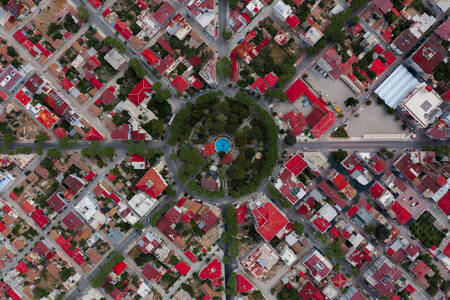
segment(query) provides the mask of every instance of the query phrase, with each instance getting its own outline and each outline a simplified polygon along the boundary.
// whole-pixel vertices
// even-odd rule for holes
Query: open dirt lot
[[[362,105],[358,112],[360,117],[352,117],[348,122],[347,133],[352,137],[360,137],[364,134],[397,134],[406,133],[401,126],[402,125],[400,121],[395,120],[395,117],[386,113],[383,106],[378,104],[373,101],[371,105]]]
[[[37,27],[40,31],[45,33],[47,32],[47,28],[51,22],[57,23],[57,20],[67,14],[68,10],[68,3],[64,0],[53,0],[49,5],[49,6],[42,10],[42,12],[33,19],[33,22]]]

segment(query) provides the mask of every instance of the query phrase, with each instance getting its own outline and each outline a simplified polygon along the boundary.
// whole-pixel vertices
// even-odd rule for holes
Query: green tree
[[[347,156],[347,152],[341,149],[336,150],[338,151],[331,152],[331,155],[334,160],[339,163],[344,160]]]
[[[115,148],[111,146],[110,146],[103,148],[103,155],[109,158],[110,159],[112,159],[114,157],[115,153]]]
[[[272,88],[266,91],[266,97],[269,97],[276,98],[281,101],[283,101],[283,102],[287,100],[286,94],[282,88]]]
[[[131,67],[138,77],[142,78],[146,76],[147,75],[147,71],[143,68],[142,64],[140,63],[138,59],[134,58],[133,58],[129,60],[129,66]]]
[[[230,77],[232,74],[231,66],[232,64],[231,60],[227,57],[226,56],[217,61],[217,72],[221,75],[225,77]]]
[[[18,55],[14,47],[10,46],[8,46],[7,49],[7,55],[8,55],[14,58],[18,56]]]
[[[4,147],[10,147],[12,144],[16,139],[16,137],[10,133],[5,133],[2,137],[2,142]]]
[[[146,227],[145,226],[144,224],[140,222],[136,222],[133,226],[134,226],[134,228],[141,230],[142,230]]]
[[[225,292],[227,295],[232,296],[237,296],[237,274],[234,272],[232,272],[229,277],[227,283],[227,288]]]
[[[87,22],[89,20],[90,16],[88,9],[82,6],[78,6],[77,8],[77,12],[78,18],[84,22]]]
[[[65,149],[69,147],[70,145],[70,138],[67,136],[63,136],[59,141],[59,147],[63,149]]]
[[[296,142],[296,137],[290,134],[287,134],[284,139],[284,143],[289,146],[291,146],[295,144]]]
[[[126,51],[126,47],[125,46],[120,40],[115,37],[107,36],[103,41],[104,43],[113,47],[120,53],[124,53]]]
[[[36,134],[35,140],[35,144],[40,145],[42,145],[47,139],[47,135],[45,134],[38,134],[37,136]]]
[[[192,175],[193,175],[198,172],[199,169],[204,163],[205,162],[201,156],[199,150],[195,148],[191,147],[187,145],[183,145],[181,148],[180,152],[179,157],[183,164],[183,168],[186,172],[187,174]]]
[[[375,236],[379,241],[383,241],[387,239],[389,237],[390,233],[389,229],[386,226],[382,225],[378,225],[375,229]]]
[[[294,224],[294,231],[299,235],[301,235],[304,231],[304,225],[297,221],[295,221]]]
[[[349,97],[346,101],[345,99],[345,106],[348,107],[355,107],[359,104],[359,100],[357,100],[357,99],[353,97]]]
[[[152,226],[156,226],[157,222],[161,219],[161,214],[157,212],[156,212],[151,216],[150,221],[150,222]]]
[[[230,31],[224,30],[223,29],[222,34],[223,39],[227,40],[231,39],[232,35],[232,32]]]
[[[57,159],[61,158],[61,152],[58,150],[54,148],[51,148],[47,150],[47,156],[52,159]]]

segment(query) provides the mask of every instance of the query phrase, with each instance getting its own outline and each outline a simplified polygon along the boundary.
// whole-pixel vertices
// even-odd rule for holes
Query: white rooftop
[[[389,77],[385,79],[383,83],[374,91],[390,108],[396,109],[400,102],[404,100],[405,96],[409,93],[416,87],[420,84],[418,81],[404,66],[400,65]]]

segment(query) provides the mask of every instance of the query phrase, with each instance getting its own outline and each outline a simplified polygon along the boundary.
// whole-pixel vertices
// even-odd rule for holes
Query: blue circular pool
[[[219,137],[215,142],[214,144],[215,150],[217,153],[222,152],[229,153],[231,149],[231,142],[228,138],[224,137]]]

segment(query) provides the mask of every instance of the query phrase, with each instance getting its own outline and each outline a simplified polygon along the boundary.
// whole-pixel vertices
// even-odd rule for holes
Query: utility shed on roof
[[[419,85],[418,80],[404,67],[401,64],[374,92],[390,107],[394,109],[403,101],[406,95]]]

